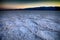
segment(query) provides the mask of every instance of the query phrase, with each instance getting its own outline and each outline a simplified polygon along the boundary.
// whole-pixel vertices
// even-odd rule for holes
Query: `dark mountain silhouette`
[[[33,7],[35,8],[31,8],[19,9],[0,9],[1,10],[42,10],[45,11],[43,10],[52,11],[60,11],[60,7]]]

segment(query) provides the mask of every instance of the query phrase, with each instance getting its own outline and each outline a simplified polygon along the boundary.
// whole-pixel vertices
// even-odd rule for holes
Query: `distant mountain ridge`
[[[55,10],[60,11],[60,7],[34,7],[36,8],[31,8],[19,9],[0,9],[1,10],[44,10],[51,11],[49,10],[53,11],[57,11]]]

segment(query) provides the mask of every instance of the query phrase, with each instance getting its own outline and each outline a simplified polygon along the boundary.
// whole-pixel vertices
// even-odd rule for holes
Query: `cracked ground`
[[[60,11],[0,11],[0,40],[60,40]]]

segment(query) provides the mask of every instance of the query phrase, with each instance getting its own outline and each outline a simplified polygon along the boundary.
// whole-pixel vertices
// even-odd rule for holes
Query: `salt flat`
[[[60,11],[1,11],[0,14],[0,40],[60,40]]]

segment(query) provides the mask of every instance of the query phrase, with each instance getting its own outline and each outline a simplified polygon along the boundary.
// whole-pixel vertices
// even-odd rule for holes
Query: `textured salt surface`
[[[60,40],[60,13],[59,15],[60,12],[58,11],[1,11],[0,14],[1,12],[0,17],[0,40]]]

